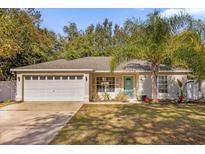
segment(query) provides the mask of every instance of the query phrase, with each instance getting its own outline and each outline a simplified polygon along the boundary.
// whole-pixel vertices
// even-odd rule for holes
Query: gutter
[[[47,72],[45,71],[50,72],[60,72],[64,71],[71,72],[85,72],[85,71],[89,72],[104,73],[110,73],[110,71],[104,70],[99,70],[95,71],[94,69],[21,69],[15,68],[17,69],[12,69],[9,71],[14,72]],[[131,71],[127,70],[128,71],[124,70],[115,70],[117,71],[113,71],[113,73],[151,73],[151,71],[138,71],[132,70],[134,71],[130,70]],[[184,70],[174,70],[176,71],[172,70],[174,71],[170,70],[172,71],[159,71],[159,73],[189,73],[192,71]]]
[[[95,70],[91,69],[20,69],[16,68],[18,69],[12,69],[9,71],[14,72],[46,72],[44,71],[54,72],[52,71],[56,72],[69,71],[69,72],[78,71],[82,72],[86,71],[90,71],[88,72],[93,71]]]
[[[113,73],[151,73],[151,71],[129,71],[121,70],[123,71],[117,70],[119,71],[113,71]],[[175,71],[159,71],[159,73],[191,73],[191,71],[185,70],[183,70],[179,71],[181,70],[177,70]],[[93,72],[100,73],[110,73],[110,71],[98,70],[100,71],[95,71]]]

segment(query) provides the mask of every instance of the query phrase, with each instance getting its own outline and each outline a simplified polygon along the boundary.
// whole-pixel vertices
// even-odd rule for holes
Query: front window
[[[158,79],[158,92],[161,93],[168,93],[168,85],[167,76],[159,76]]]
[[[97,92],[114,92],[115,90],[115,77],[97,77],[96,80],[97,81],[96,84],[97,88]]]

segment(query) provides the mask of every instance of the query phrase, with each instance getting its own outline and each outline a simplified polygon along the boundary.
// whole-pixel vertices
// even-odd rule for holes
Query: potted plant
[[[142,98],[143,101],[147,103],[150,103],[151,102],[151,98],[148,96],[147,95],[143,95]]]
[[[152,102],[151,101],[151,98],[148,96],[146,96],[144,101],[148,103]]]

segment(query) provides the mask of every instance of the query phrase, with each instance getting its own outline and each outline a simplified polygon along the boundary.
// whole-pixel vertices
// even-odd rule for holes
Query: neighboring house
[[[105,91],[109,93],[111,97],[115,97],[120,91],[123,91],[129,95],[130,99],[140,98],[143,94],[152,97],[150,62],[139,60],[132,60],[118,66],[113,73],[110,73],[109,63],[111,58],[107,57],[86,57],[68,61],[63,59],[32,65],[11,69],[11,71],[16,73],[17,91],[16,100],[19,101],[91,101],[95,94],[97,93],[101,96]],[[185,82],[187,79],[188,70],[177,68],[169,68],[161,64],[158,82],[158,95],[159,99],[176,99],[178,94],[178,87],[176,81],[178,79]]]

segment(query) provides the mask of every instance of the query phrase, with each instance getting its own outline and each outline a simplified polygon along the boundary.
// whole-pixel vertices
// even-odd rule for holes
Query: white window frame
[[[96,92],[100,92],[98,93],[103,92],[114,93],[116,88],[116,77],[112,76],[105,76],[101,77],[103,76],[100,76],[96,77],[96,84],[95,82],[96,88]],[[103,87],[103,85],[99,84],[97,84],[97,82],[98,78],[102,78],[102,80],[109,82],[107,79],[108,78],[113,78],[114,79],[114,83],[113,84],[109,84],[107,90],[105,90],[105,86]],[[103,90],[101,91],[102,90],[97,90],[99,89],[98,86],[102,86],[103,88]],[[113,90],[109,89],[109,86],[113,86]]]
[[[167,94],[168,92],[168,76],[162,75],[160,76],[158,76],[157,83],[158,93]]]

